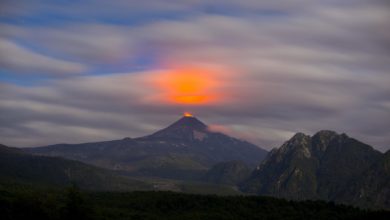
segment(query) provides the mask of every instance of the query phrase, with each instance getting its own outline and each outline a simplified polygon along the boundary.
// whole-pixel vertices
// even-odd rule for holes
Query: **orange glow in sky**
[[[160,88],[164,92],[164,97],[167,101],[179,104],[192,105],[200,105],[212,102],[217,99],[217,95],[213,91],[217,85],[217,81],[213,78],[213,74],[209,71],[205,69],[195,68],[183,68],[169,71],[160,75],[157,81]]]

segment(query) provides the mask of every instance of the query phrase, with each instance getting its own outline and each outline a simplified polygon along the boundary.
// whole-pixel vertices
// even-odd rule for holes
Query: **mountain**
[[[125,138],[121,140],[79,144],[60,144],[43,147],[25,149],[25,151],[36,154],[50,156],[57,156],[80,161],[104,168],[124,171],[133,175],[152,176],[157,176],[166,178],[183,179],[199,179],[213,165],[220,162],[235,160],[240,160],[253,167],[264,158],[268,152],[250,143],[216,132],[210,131],[207,125],[202,122],[195,117],[189,116],[185,116],[169,126],[148,136],[137,138]]]
[[[159,131],[158,131],[151,135],[145,137],[142,139],[164,139],[188,141],[192,142],[198,140],[202,140],[204,136],[199,133],[211,133],[207,131],[208,126],[196,118],[192,116],[184,116],[174,123],[167,127]]]
[[[0,144],[0,185],[4,186],[8,186],[16,184],[29,185],[43,187],[60,187],[69,186],[72,184],[77,184],[81,189],[96,190],[149,190],[153,189],[152,186],[142,182],[117,175],[110,171],[99,168],[76,161],[68,160],[60,158],[41,156],[37,156],[24,153],[19,149],[15,148],[11,148]]]
[[[222,162],[215,165],[205,174],[204,179],[207,182],[215,183],[219,184],[236,185],[240,183],[248,177],[250,176],[251,170],[246,164],[240,161],[228,161],[226,162]]]
[[[351,185],[350,189],[345,192],[345,197],[352,199],[352,203],[360,206],[365,207],[385,208],[390,209],[390,149],[376,162],[366,171],[362,175],[363,178],[359,179]]]
[[[368,204],[368,202],[363,202],[364,192],[368,193],[367,198],[378,200],[379,207],[385,203],[382,200],[389,202],[389,184],[388,155],[384,155],[368,145],[349,137],[345,134],[338,134],[332,131],[320,131],[311,137],[302,133],[298,133],[280,147],[271,151],[267,157],[256,169],[251,175],[248,180],[241,185],[241,189],[246,192],[292,199],[304,200],[305,199],[319,199],[354,204]]]

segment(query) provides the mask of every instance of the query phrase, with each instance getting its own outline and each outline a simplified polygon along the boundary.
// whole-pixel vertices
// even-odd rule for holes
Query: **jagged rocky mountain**
[[[345,203],[359,205],[366,207],[389,208],[390,193],[389,182],[389,153],[383,154],[375,150],[370,146],[359,141],[349,137],[345,134],[338,134],[332,131],[320,131],[311,137],[302,133],[298,133],[280,147],[271,151],[266,158],[256,169],[251,175],[248,180],[241,184],[241,189],[246,192],[292,199],[304,200],[307,199],[318,199]]]
[[[210,131],[206,125],[195,117],[183,117],[171,125],[151,135],[138,138],[127,138],[120,140],[102,142],[78,144],[62,144],[26,149],[27,152],[41,155],[54,156],[58,156],[83,162],[110,169],[119,170],[140,175],[158,176],[162,177],[182,179],[193,179],[199,178],[211,167],[216,163],[234,160],[240,160],[254,168],[267,155],[266,151],[248,142],[244,141],[216,132]]]

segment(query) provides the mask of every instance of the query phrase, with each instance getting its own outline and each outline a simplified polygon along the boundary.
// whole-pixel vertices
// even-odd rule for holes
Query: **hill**
[[[207,171],[203,178],[206,182],[210,182],[219,184],[236,185],[240,183],[250,176],[251,170],[246,164],[240,161],[229,161],[225,162],[222,162],[215,165]]]
[[[75,184],[84,189],[93,190],[149,190],[153,189],[152,186],[141,181],[133,180],[129,178],[117,175],[113,172],[75,161],[59,158],[31,155],[25,153],[16,148],[11,148],[0,144],[0,185],[7,186],[15,184],[32,185],[40,187],[63,187]]]

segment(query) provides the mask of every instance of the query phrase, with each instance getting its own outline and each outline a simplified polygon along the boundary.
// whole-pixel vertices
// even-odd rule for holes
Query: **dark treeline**
[[[168,219],[211,219],[215,220],[222,219],[242,220],[257,219],[314,219],[318,220],[347,219],[390,219],[390,212],[384,211],[369,211],[347,206],[319,201],[304,201],[300,202],[259,196],[227,196],[197,195],[167,192],[89,192],[81,191],[76,187],[71,187],[64,190],[41,190],[24,187],[0,188],[0,211],[2,220],[11,219],[98,219],[157,219],[161,220]]]

